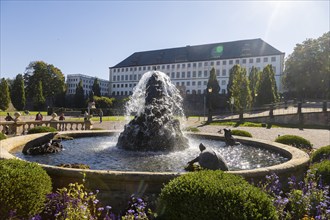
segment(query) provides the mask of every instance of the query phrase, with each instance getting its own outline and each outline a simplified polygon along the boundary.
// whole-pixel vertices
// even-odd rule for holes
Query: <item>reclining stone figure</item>
[[[213,170],[219,170],[228,171],[228,167],[225,161],[222,157],[222,156],[217,153],[211,149],[207,149],[202,143],[199,146],[199,148],[201,152],[198,157],[197,157],[187,163],[191,166],[196,162],[198,162],[201,167],[206,169]]]
[[[223,131],[224,129],[225,135],[224,133],[225,141],[226,145],[231,146],[237,145],[241,144],[238,142],[232,137],[231,131],[232,130],[224,128]]]

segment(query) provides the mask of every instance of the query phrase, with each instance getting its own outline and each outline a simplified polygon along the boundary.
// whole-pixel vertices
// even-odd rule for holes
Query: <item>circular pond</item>
[[[131,171],[166,172],[184,172],[184,168],[190,160],[194,159],[200,153],[198,145],[201,143],[222,155],[228,165],[229,169],[233,171],[238,170],[245,170],[271,166],[283,163],[290,160],[279,153],[268,149],[241,144],[236,146],[226,146],[224,142],[219,140],[208,139],[201,137],[189,137],[189,148],[181,151],[169,152],[157,152],[153,151],[139,152],[124,150],[116,147],[118,135],[106,136],[78,138],[73,140],[61,141],[65,149],[61,152],[56,154],[38,155],[23,155],[20,150],[12,152],[14,155],[25,160],[51,165],[56,165],[68,163],[77,163],[89,165],[91,169],[98,170]]]

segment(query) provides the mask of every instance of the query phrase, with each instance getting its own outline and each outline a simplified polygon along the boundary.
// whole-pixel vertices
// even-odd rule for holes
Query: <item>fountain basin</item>
[[[86,173],[86,185],[91,191],[100,190],[99,198],[105,204],[109,204],[115,209],[120,209],[126,206],[127,201],[131,194],[153,196],[157,196],[164,185],[172,179],[180,175],[184,175],[184,173],[174,172],[147,172],[125,171],[97,170],[88,170],[65,168],[41,164],[41,166],[45,169],[52,179],[54,188],[66,187],[69,183],[76,182],[82,182],[83,174],[81,173]],[[275,172],[280,178],[280,180],[284,180],[293,175],[299,180],[303,179],[304,173],[307,169],[309,161],[309,157],[305,152],[293,147],[268,141],[242,137],[237,139],[240,143],[265,148],[277,152],[289,158],[289,161],[277,165],[249,170],[228,171],[228,173],[236,174],[242,176],[247,180],[257,182],[264,179],[265,176]],[[4,159],[17,158],[9,152],[16,148],[24,145],[29,141],[45,135],[46,134],[31,134],[33,135],[18,136],[0,141],[0,159]],[[117,134],[119,131],[69,131],[59,133],[64,134],[75,138],[97,136],[105,136]],[[199,133],[188,133],[192,136],[196,136],[224,141],[224,137],[215,134]]]

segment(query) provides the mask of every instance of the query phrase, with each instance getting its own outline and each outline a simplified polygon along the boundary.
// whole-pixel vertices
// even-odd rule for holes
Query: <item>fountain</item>
[[[128,106],[128,114],[136,116],[125,127],[123,132],[119,134],[118,131],[73,131],[59,132],[60,135],[70,136],[87,143],[87,148],[82,148],[81,143],[73,142],[75,146],[83,149],[83,156],[75,153],[69,155],[70,163],[80,163],[72,160],[79,158],[83,159],[95,157],[90,170],[56,167],[51,162],[57,155],[46,156],[46,161],[40,162],[52,179],[54,188],[66,187],[69,183],[82,181],[82,171],[86,174],[86,186],[92,190],[100,190],[100,200],[112,205],[116,209],[125,207],[127,199],[132,194],[141,194],[150,196],[158,194],[163,186],[172,179],[184,173],[182,166],[199,154],[198,145],[201,142],[218,150],[224,157],[228,156],[238,160],[236,151],[239,147],[235,146],[229,147],[225,145],[225,138],[217,134],[196,133],[187,133],[183,135],[180,129],[180,123],[173,115],[182,116],[181,99],[177,90],[166,75],[158,71],[152,71],[144,74],[136,88]],[[229,173],[240,175],[248,180],[252,179],[256,182],[273,172],[283,179],[295,174],[297,179],[302,178],[309,161],[308,155],[299,149],[282,144],[242,137],[237,139],[241,146],[243,152],[251,152],[243,146],[249,146],[268,151],[286,158],[286,160],[271,164],[266,164],[262,166],[250,166],[235,168],[235,163],[229,163]],[[16,158],[14,155],[26,160],[31,160],[32,156],[22,157],[16,154],[29,141],[46,136],[48,134],[34,134],[15,137],[0,141],[0,159]],[[86,142],[90,138],[98,137],[102,141],[108,138],[113,138],[112,146],[101,144],[95,147],[96,139]],[[109,168],[99,169],[98,165],[103,163],[113,165],[117,164],[122,161],[122,165],[117,168]],[[253,154],[251,160],[256,161],[264,159],[261,152]],[[64,149],[60,154],[70,154],[71,147],[66,147],[63,141]],[[174,158],[179,162],[180,169],[166,168],[170,165],[176,164]],[[160,161],[166,161],[167,164],[155,162],[153,158],[157,159],[166,156]],[[195,147],[191,147],[188,143],[195,139]],[[98,154],[91,156],[96,149],[100,150]],[[110,157],[114,158],[110,163],[105,160]],[[144,168],[136,168],[144,163]],[[148,169],[154,165],[154,169]],[[119,158],[122,153],[123,157]]]
[[[143,151],[174,151],[188,148],[188,139],[185,137],[180,129],[180,123],[178,119],[174,119],[173,113],[180,113],[182,117],[183,112],[181,106],[181,97],[178,90],[176,88],[170,81],[169,77],[164,73],[157,71],[151,71],[144,74],[144,77],[141,79],[134,92],[127,107],[128,115],[132,114],[132,112],[136,112],[136,116],[125,126],[124,130],[119,136],[117,146],[126,150]]]

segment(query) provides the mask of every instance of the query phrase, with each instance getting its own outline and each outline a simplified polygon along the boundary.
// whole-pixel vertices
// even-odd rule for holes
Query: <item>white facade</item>
[[[92,88],[95,78],[97,78],[99,82],[101,93],[102,96],[108,96],[109,94],[109,90],[108,92],[109,86],[109,81],[107,80],[100,79],[96,77],[93,77],[81,74],[69,74],[68,73],[66,82],[67,88],[67,95],[74,95],[76,91],[76,88],[80,81],[81,80],[82,81],[82,85],[84,90],[85,96],[88,96]]]
[[[142,66],[137,66],[113,68],[109,68],[109,94],[113,96],[122,95],[130,95],[143,74],[148,71],[153,70],[154,68],[167,74],[175,85],[185,88],[187,94],[201,94],[205,91],[210,72],[213,66],[216,70],[216,74],[220,87],[220,93],[227,93],[227,86],[229,79],[229,74],[230,70],[236,63],[247,69],[248,75],[253,66],[262,71],[265,66],[271,64],[275,73],[275,78],[279,93],[282,89],[281,79],[283,72],[284,54],[279,54],[276,55],[236,58],[227,59],[209,60],[189,62],[180,62],[164,64],[158,64]]]

